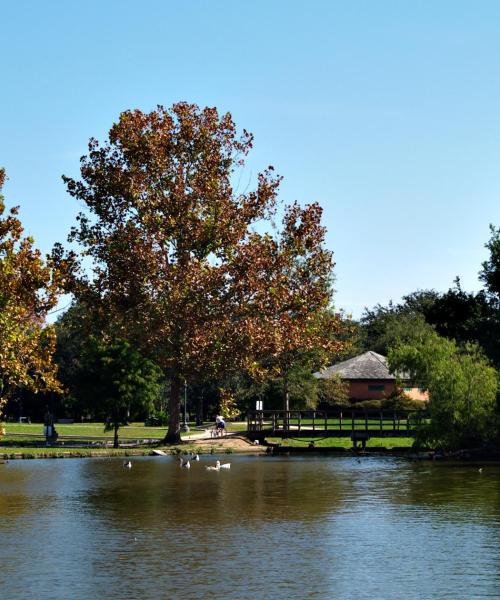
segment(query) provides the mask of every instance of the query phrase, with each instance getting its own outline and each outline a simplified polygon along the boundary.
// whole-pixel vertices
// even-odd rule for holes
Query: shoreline
[[[160,445],[114,449],[110,448],[73,448],[57,446],[51,447],[20,447],[17,451],[15,447],[0,447],[0,463],[11,460],[49,459],[64,458],[99,458],[141,456],[155,456],[154,450],[162,450],[167,454],[173,456],[190,452],[195,452],[202,455],[221,454],[266,454],[267,447],[263,445],[256,445],[244,436],[236,435],[231,435],[226,438],[188,440],[175,445]]]

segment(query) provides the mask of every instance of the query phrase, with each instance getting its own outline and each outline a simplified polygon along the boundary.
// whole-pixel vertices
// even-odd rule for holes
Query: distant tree
[[[94,417],[89,411],[91,405],[80,391],[85,388],[85,381],[88,375],[82,367],[82,358],[92,337],[100,337],[103,330],[102,326],[94,321],[88,307],[81,303],[75,302],[63,313],[58,318],[54,326],[56,337],[56,346],[54,356],[58,369],[58,377],[64,389],[61,399],[60,410],[69,416],[80,418],[84,415]]]
[[[398,343],[414,340],[424,339],[433,328],[426,322],[425,316],[414,308],[410,308],[403,305],[396,305],[390,302],[388,306],[377,305],[372,309],[365,309],[361,321],[361,337],[365,351],[372,350],[386,356],[390,349]]]
[[[76,393],[85,397],[85,402],[90,403],[95,415],[102,415],[106,423],[105,430],[114,430],[114,447],[117,448],[119,443],[118,432],[120,426],[127,424],[131,416],[137,412],[148,413],[151,409],[161,390],[161,371],[153,362],[143,357],[126,341],[115,338],[108,340],[100,338],[90,338],[84,347],[80,368],[85,377],[80,377],[80,386]]]
[[[319,400],[322,404],[326,404],[330,406],[350,406],[351,404],[349,400],[349,384],[341,378],[339,374],[335,374],[330,377],[318,380],[318,396]]]
[[[312,253],[319,207],[300,209],[296,206],[286,212],[286,219],[279,261],[273,253],[277,245],[269,233],[257,233],[257,227],[270,226],[275,209],[279,177],[274,176],[272,166],[259,175],[256,190],[239,194],[232,188],[236,175],[252,145],[252,136],[246,131],[238,138],[230,114],[219,116],[216,110],[178,102],[169,109],[160,108],[147,114],[137,110],[124,112],[109,133],[109,142],[102,146],[95,140],[90,140],[88,156],[82,158],[81,181],[65,178],[69,193],[83,203],[89,212],[81,215],[70,239],[80,243],[86,255],[93,260],[93,277],[87,281],[82,268],[75,278],[72,290],[79,298],[92,303],[120,327],[121,335],[134,341],[158,362],[171,382],[170,419],[166,442],[180,441],[179,399],[183,380],[197,381],[200,374],[215,376],[243,366],[251,368],[251,354],[256,348],[269,347],[274,326],[281,340],[287,318],[293,332],[311,328],[307,321],[308,303],[314,299],[308,288],[308,274],[300,265],[303,256],[307,267],[323,269],[306,259]],[[266,321],[269,311],[261,311],[262,305],[281,294],[283,298],[276,323]],[[288,262],[297,277],[296,281],[282,273],[278,278],[273,271]],[[326,307],[322,289],[309,312],[317,319],[319,306]],[[301,283],[307,284],[303,304],[298,306]],[[282,353],[286,346],[280,342],[276,346],[275,355]],[[326,253],[316,253],[318,261],[326,261]],[[55,248],[54,257],[62,258],[61,248]],[[285,301],[293,298],[293,303],[287,312]],[[289,293],[285,286],[294,284],[294,291]]]
[[[500,367],[500,312],[484,289],[476,293],[463,291],[457,277],[454,287],[438,297],[434,304],[424,316],[427,322],[431,324],[439,334],[455,341],[461,344],[469,342],[479,344],[484,352],[496,365]]]
[[[485,247],[489,250],[490,254],[489,258],[482,263],[482,269],[480,272],[479,277],[484,283],[489,294],[494,298],[496,303],[500,303],[500,228],[490,224],[490,232],[491,236]]]
[[[430,423],[423,426],[418,433],[418,441],[424,443],[449,449],[475,446],[483,443],[491,437],[493,430],[495,401],[497,386],[497,375],[476,345],[469,344],[459,348],[455,342],[431,333],[426,339],[419,342],[402,344],[389,351],[389,364],[392,372],[405,372],[429,392],[429,401]]]
[[[335,407],[350,406],[349,395],[349,384],[343,380],[337,373],[327,378],[318,380],[318,393],[319,401],[324,404]]]
[[[52,357],[55,345],[55,337],[53,327],[45,325],[45,319],[48,313],[56,304],[58,288],[58,273],[46,262],[42,259],[39,251],[34,248],[32,238],[23,236],[23,229],[20,221],[17,217],[18,209],[13,207],[5,217],[5,205],[0,194],[0,412],[8,397],[16,388],[21,387],[35,392],[60,390]],[[5,180],[5,171],[0,169],[0,192]]]

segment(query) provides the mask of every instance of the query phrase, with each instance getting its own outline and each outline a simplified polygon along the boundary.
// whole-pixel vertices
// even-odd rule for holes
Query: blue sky
[[[328,231],[327,244],[336,253],[336,305],[359,317],[363,307],[386,302],[420,288],[448,289],[457,274],[466,290],[481,289],[476,275],[487,253],[483,246],[489,236],[488,223],[500,224],[500,3],[495,1],[291,1],[192,0],[188,2],[158,1],[19,1],[2,4],[0,24],[0,161],[10,178],[4,190],[8,205],[21,204],[22,222],[44,252],[56,241],[64,241],[79,206],[66,192],[60,174],[77,176],[89,136],[103,140],[122,109],[150,110],[182,99],[231,111],[238,126],[254,132],[255,144],[247,169],[249,178],[271,163],[284,178],[281,197],[284,201],[321,202]]]

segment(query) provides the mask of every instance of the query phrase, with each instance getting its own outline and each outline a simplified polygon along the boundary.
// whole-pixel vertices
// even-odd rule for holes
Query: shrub
[[[352,405],[352,408],[356,410],[360,409],[361,410],[378,410],[382,408],[382,400],[378,399],[369,399],[363,401],[357,402]]]

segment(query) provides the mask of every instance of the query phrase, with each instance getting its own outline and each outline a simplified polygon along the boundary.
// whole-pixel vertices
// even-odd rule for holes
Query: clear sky
[[[423,287],[446,291],[457,274],[466,290],[481,289],[476,275],[487,253],[483,246],[489,236],[488,223],[500,224],[500,1],[392,0],[295,1],[291,0],[112,0],[2,2],[0,14],[0,162],[11,177],[4,189],[8,205],[20,204],[22,222],[44,252],[65,239],[79,206],[66,192],[60,174],[78,176],[80,158],[91,135],[102,140],[122,110],[135,107],[146,110],[184,100],[231,111],[238,126],[255,133],[255,145],[247,169],[249,178],[271,163],[284,178],[282,197],[285,201],[320,202],[336,262],[336,305],[359,317],[363,307],[400,299],[402,295]]]

